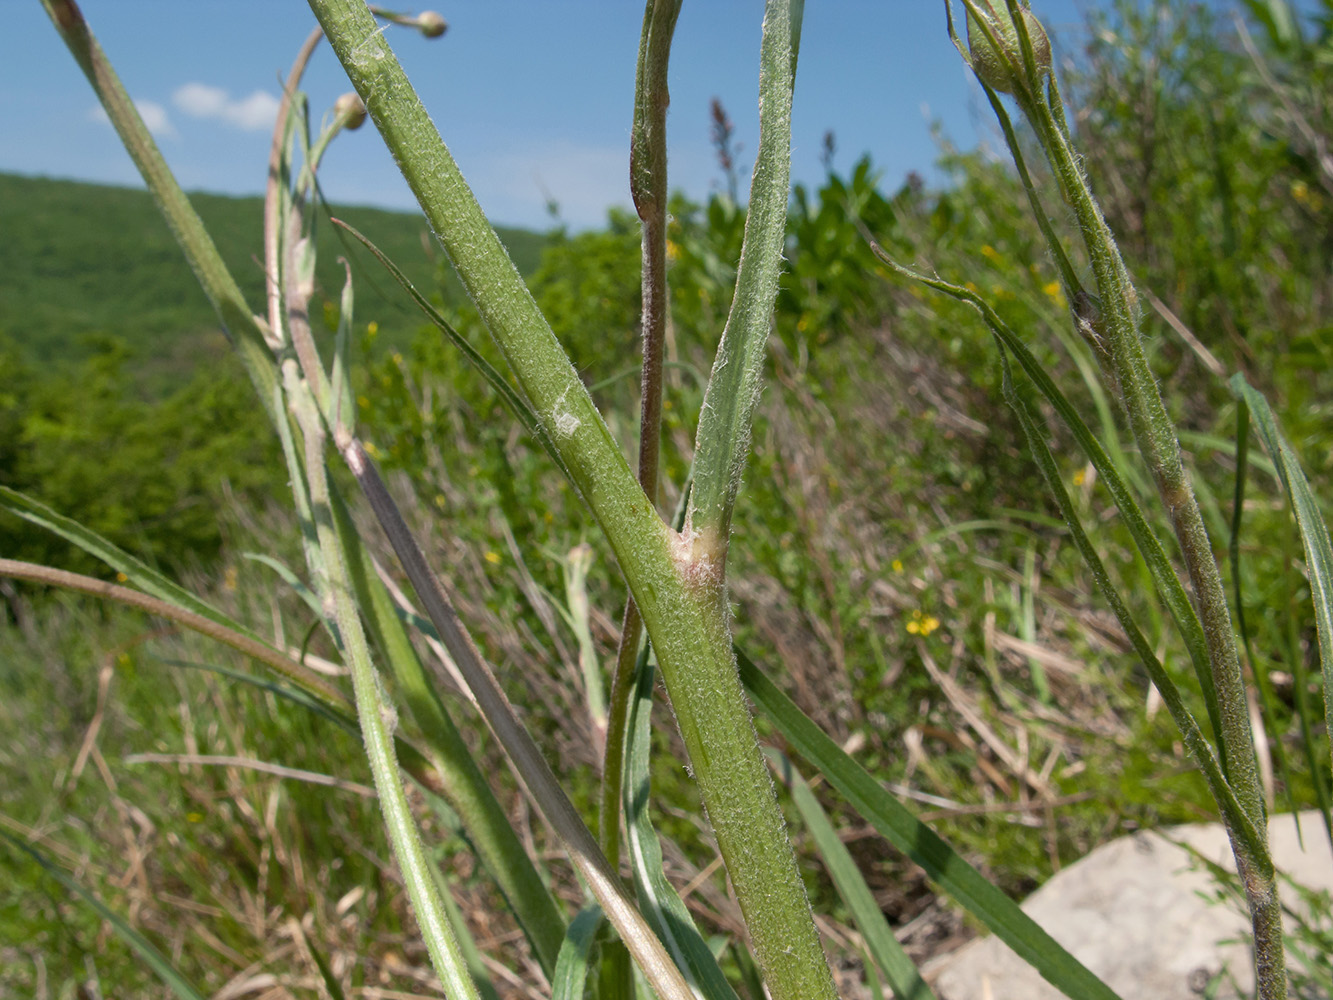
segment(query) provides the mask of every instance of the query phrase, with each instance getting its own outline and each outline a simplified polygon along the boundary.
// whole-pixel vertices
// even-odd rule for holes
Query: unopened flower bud
[[[367,110],[360,96],[355,91],[344,94],[337,99],[334,106],[335,117],[343,120],[343,127],[348,130],[356,130],[363,124],[367,116]]]
[[[441,15],[434,11],[425,11],[417,17],[417,27],[426,38],[436,38],[442,36],[447,28],[447,23]]]
[[[1020,38],[1006,0],[976,0],[977,15],[969,5],[968,20],[968,37],[970,53],[976,73],[983,83],[999,93],[1015,94],[1022,86],[1021,74],[1025,65]],[[1021,13],[1032,48],[1038,73],[1042,78],[1050,72],[1052,64],[1050,41],[1044,29],[1030,10],[1023,8]],[[986,26],[994,33],[995,41],[986,33]],[[984,17],[985,27],[979,22]]]

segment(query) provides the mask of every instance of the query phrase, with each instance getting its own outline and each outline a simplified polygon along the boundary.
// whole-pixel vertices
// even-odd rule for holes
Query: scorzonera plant
[[[775,768],[826,862],[879,972],[897,997],[933,995],[901,948],[792,758],[760,749],[750,702],[864,819],[1061,990],[1074,997],[1116,996],[805,717],[756,663],[733,645],[727,578],[732,520],[744,471],[783,257],[790,178],[791,113],[804,9],[800,0],[767,0],[760,37],[760,131],[733,297],[700,410],[689,483],[676,513],[658,510],[667,270],[666,80],[680,0],[648,0],[640,43],[628,175],[642,234],[642,373],[638,468],[632,471],[579,374],[514,267],[393,53],[382,19],[438,38],[445,29],[437,14],[411,17],[349,0],[309,0],[318,22],[290,72],[268,166],[264,253],[267,300],[262,311],[244,300],[72,0],[42,0],[107,110],[236,346],[282,446],[319,619],[351,675],[349,692],[117,549],[31,500],[6,493],[6,506],[80,544],[123,574],[134,589],[102,587],[43,568],[3,563],[3,573],[80,588],[143,607],[224,641],[268,666],[361,732],[389,838],[434,969],[451,997],[495,994],[464,922],[455,917],[405,785],[446,799],[522,930],[541,971],[559,996],[629,997],[636,989],[631,962],[658,997],[726,999],[734,989],[662,868],[662,845],[649,814],[648,758],[655,673],[660,672],[766,991],[777,1000],[832,998],[836,993],[769,771]],[[602,788],[593,833],[506,696],[360,438],[359,405],[350,385],[353,275],[342,290],[332,362],[322,359],[310,329],[318,171],[335,135],[368,117],[388,146],[504,359],[498,371],[372,246],[388,271],[471,364],[590,510],[622,572],[628,592],[608,699],[590,698],[602,747]],[[1057,264],[1075,322],[1123,409],[1175,530],[1189,592],[1106,451],[1022,342],[976,292],[931,276],[919,280],[978,307],[1000,347],[1007,396],[1080,551],[1180,729],[1230,830],[1254,920],[1262,996],[1285,996],[1280,917],[1236,645],[1217,564],[1139,337],[1137,303],[1127,269],[1080,170],[1042,27],[1018,0],[964,0],[969,44],[954,36],[990,96]],[[1016,368],[1059,414],[1111,490],[1192,656],[1212,735],[1199,724],[1126,608],[1077,519]],[[408,626],[439,645],[588,892],[575,915],[550,889],[550,870],[519,839],[441,698],[443,666],[419,657]],[[1096,291],[1086,288],[1044,214],[999,94],[1011,94],[1033,130],[1085,242]],[[317,44],[326,37],[354,88],[314,139],[300,80]],[[367,508],[398,559],[397,570],[380,565],[356,525],[353,507]],[[345,467],[362,496],[357,503],[338,492],[331,466]],[[158,968],[163,956],[128,927],[125,935]],[[165,962],[160,975],[182,996],[193,995]],[[1322,522],[1307,516],[1309,545],[1317,551]],[[595,664],[583,664],[589,691],[601,683]],[[394,577],[406,578],[416,600],[398,590]]]

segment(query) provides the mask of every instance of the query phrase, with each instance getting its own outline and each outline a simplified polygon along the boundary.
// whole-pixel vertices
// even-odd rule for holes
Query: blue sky
[[[389,37],[492,222],[544,228],[548,195],[559,204],[563,220],[575,228],[601,224],[610,205],[628,205],[627,156],[634,70],[643,5],[627,0],[438,0],[451,30],[435,42],[401,29]],[[185,189],[239,194],[260,192],[279,79],[314,21],[300,0],[83,0],[84,14],[156,133],[164,154]],[[891,188],[913,169],[929,176],[936,149],[931,123],[958,145],[971,146],[989,129],[989,112],[947,38],[940,0],[808,0],[794,107],[793,179],[819,182],[821,141],[826,129],[837,135],[836,167],[846,168],[868,151]],[[135,185],[138,177],[37,0],[0,0],[0,170]],[[709,142],[709,100],[719,96],[734,121],[746,171],[757,142],[757,60],[762,4],[759,0],[686,0],[671,57],[670,184],[700,199],[722,183]],[[408,209],[412,199],[371,127],[338,139],[323,168],[324,191],[334,201]],[[1061,42],[1056,52],[1075,53],[1085,0],[1034,0],[1033,8]],[[326,45],[317,54],[305,84],[315,110],[326,109],[349,86]]]

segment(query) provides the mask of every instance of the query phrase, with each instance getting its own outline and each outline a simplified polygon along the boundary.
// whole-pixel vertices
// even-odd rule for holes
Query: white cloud
[[[227,90],[199,82],[190,82],[178,88],[172,95],[172,103],[182,112],[192,117],[219,120],[244,131],[259,131],[271,129],[280,103],[278,97],[258,89],[245,98],[233,99]]]
[[[134,104],[140,116],[151,133],[159,137],[175,136],[175,131],[165,106],[153,101],[135,99]],[[101,105],[97,105],[89,111],[89,120],[110,125],[109,117]]]

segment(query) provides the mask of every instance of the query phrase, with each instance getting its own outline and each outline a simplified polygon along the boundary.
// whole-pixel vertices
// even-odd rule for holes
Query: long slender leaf
[[[1231,381],[1232,392],[1249,406],[1258,432],[1277,469],[1281,483],[1293,507],[1305,550],[1307,569],[1315,615],[1322,671],[1326,719],[1333,733],[1333,549],[1322,513],[1294,451],[1279,429],[1267,400],[1244,379],[1243,375],[1237,373]],[[1333,756],[1333,739],[1329,750]]]
[[[81,898],[83,902],[109,923],[117,935],[181,1000],[205,1000],[204,995],[189,982],[151,942],[91,892],[45,857],[42,853],[25,841],[4,830],[0,830],[0,836],[21,851],[29,856],[52,877]]]
[[[1245,577],[1241,555],[1241,543],[1246,483],[1250,463],[1249,436],[1249,407],[1240,399],[1237,406],[1236,435],[1234,450],[1236,463],[1229,534],[1228,553],[1233,591],[1233,608],[1242,647],[1246,652],[1256,684],[1264,717],[1272,721],[1278,717],[1278,704],[1271,680],[1267,661],[1257,655],[1245,608],[1244,591]],[[1289,813],[1298,813],[1295,789],[1283,739],[1274,739],[1271,750],[1278,766]],[[1329,811],[1326,792],[1322,781],[1315,781],[1315,788],[1329,835],[1333,839],[1333,825],[1329,825]],[[1318,773],[1317,754],[1309,740],[1303,740],[1303,746],[1312,774]],[[1300,837],[1300,825],[1297,819],[1297,832]],[[1276,470],[1270,466],[1270,471],[1276,476]]]
[[[880,786],[878,782],[841,749],[738,649],[737,654],[742,682],[756,705],[768,716],[797,752],[819,770],[867,821],[1054,986],[1076,1000],[1119,1000],[1118,996],[934,832]]]
[[[579,912],[571,923],[560,947],[552,983],[551,1000],[583,1000],[591,950],[603,918],[602,909],[594,903]]]
[[[1226,778],[1215,753],[1183,699],[1177,686],[1138,627],[1106,570],[1103,561],[1083,528],[1081,519],[1066,490],[1058,467],[1041,430],[1017,392],[1006,352],[1001,348],[1004,393],[1007,401],[1018,417],[1034,459],[1067,524],[1071,537],[1092,574],[1096,583],[1160,694],[1190,753],[1200,768],[1223,814],[1232,837],[1242,844],[1258,866],[1272,868],[1265,840],[1240,802],[1233,787]]]
[[[898,942],[858,868],[805,779],[786,756],[775,750],[767,749],[766,754],[780,778],[787,787],[841,897],[851,912],[873,958],[891,987],[896,1000],[935,1000],[935,995]]]
[[[661,848],[649,814],[650,786],[649,764],[654,670],[646,644],[639,656],[634,691],[630,701],[627,729],[629,734],[623,790],[629,856],[638,902],[646,919],[694,988],[709,1000],[736,1000],[736,995],[725,978],[684,903],[664,875]]]
[[[372,556],[362,542],[343,502],[335,496],[332,504],[337,528],[348,558],[350,579],[369,632],[397,681],[399,689],[434,756],[435,769],[443,783],[451,806],[457,811],[483,865],[499,887],[547,976],[552,974],[565,929],[564,918],[534,862],[529,857],[420,660],[388,591],[377,575]]]
[[[68,541],[123,575],[138,588],[153,596],[204,617],[251,638],[258,638],[250,630],[137,558],[120,548],[100,534],[57,512],[42,502],[9,487],[0,486],[0,507]]]

